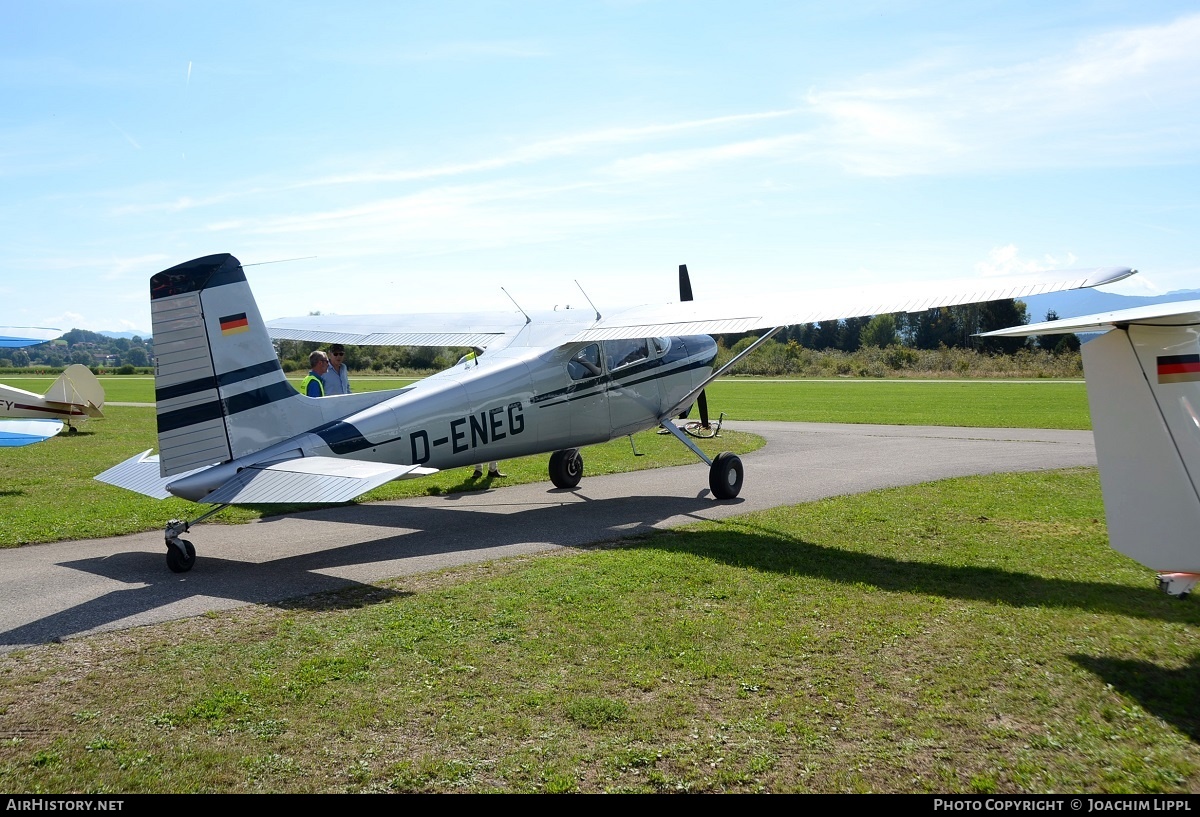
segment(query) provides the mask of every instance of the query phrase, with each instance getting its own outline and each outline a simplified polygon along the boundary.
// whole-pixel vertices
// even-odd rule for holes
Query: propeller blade
[[[686,264],[680,264],[679,269],[679,280],[680,302],[693,300],[693,294]],[[705,393],[702,390],[695,401],[699,411],[701,426],[705,429],[709,428],[709,417]],[[690,412],[686,411],[680,415],[678,419],[686,419]]]
[[[679,267],[679,279],[680,301],[689,301],[693,300],[692,290],[689,276],[686,264],[681,264]]]

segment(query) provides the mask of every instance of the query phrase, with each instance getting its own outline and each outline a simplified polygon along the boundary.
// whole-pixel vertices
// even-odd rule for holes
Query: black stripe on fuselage
[[[608,375],[601,378],[594,378],[537,396],[531,401],[540,408],[546,408],[593,396],[599,392],[591,389],[592,384],[600,386],[599,391],[609,392],[667,376],[711,366],[712,360],[694,360],[682,366],[674,366],[665,372],[652,370],[678,362],[661,358],[655,361],[649,361],[621,370],[616,376]],[[584,392],[581,384],[587,384],[588,391]],[[641,377],[629,377],[641,374]]]
[[[311,431],[321,438],[334,453],[344,456],[375,446],[383,445],[403,439],[403,435],[379,442],[372,442],[366,439],[358,428],[352,424],[344,421],[336,421]]]

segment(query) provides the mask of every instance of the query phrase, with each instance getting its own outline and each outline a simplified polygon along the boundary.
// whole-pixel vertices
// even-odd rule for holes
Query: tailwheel
[[[718,499],[733,499],[739,495],[743,483],[744,471],[740,458],[731,452],[722,452],[714,458],[710,467],[709,479],[711,492]]]
[[[196,558],[196,550],[190,541],[181,539],[167,540],[167,549],[166,560],[168,568],[175,573],[184,573],[189,571],[194,565]]]
[[[568,449],[554,452],[550,457],[549,466],[549,475],[552,482],[556,487],[563,489],[572,489],[578,486],[583,472],[583,458],[577,449]]]

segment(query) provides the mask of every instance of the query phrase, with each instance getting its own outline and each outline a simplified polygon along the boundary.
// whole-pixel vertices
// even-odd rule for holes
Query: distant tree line
[[[135,336],[131,338],[115,338],[81,329],[72,329],[58,339],[33,346],[14,349],[0,349],[0,368],[36,368],[59,369],[71,364],[81,364],[93,369],[118,369],[122,367],[145,368],[152,365],[153,349],[152,339]]]
[[[766,374],[885,376],[912,370],[957,372],[1032,373],[1036,376],[1075,376],[1080,340],[1072,334],[1025,338],[979,338],[977,334],[1029,323],[1025,302],[1010,299],[983,303],[790,326],[754,352],[740,366],[739,371]],[[153,338],[115,338],[75,328],[58,340],[21,349],[0,350],[0,368],[61,368],[77,362],[95,369],[132,370],[153,366]],[[456,348],[347,345],[345,362],[352,372],[388,375],[423,375],[453,366],[467,350]],[[309,352],[324,346],[312,341],[275,341],[276,352],[285,371],[307,371]],[[748,347],[758,336],[748,333],[717,336],[722,362]],[[1013,359],[980,364],[975,357],[1008,357]],[[1058,319],[1051,310],[1044,320]]]
[[[775,340],[782,343],[793,342],[800,347],[819,351],[834,350],[852,353],[863,347],[885,348],[899,346],[917,350],[954,349],[970,349],[986,354],[1014,354],[1023,349],[1041,349],[1051,353],[1079,352],[1080,340],[1073,334],[1026,338],[980,338],[978,334],[1029,323],[1025,302],[1013,299],[932,309],[916,313],[899,313],[791,326],[776,335]],[[719,341],[727,348],[732,348],[749,335],[719,335]],[[1057,314],[1050,310],[1045,317],[1046,321],[1058,320]]]

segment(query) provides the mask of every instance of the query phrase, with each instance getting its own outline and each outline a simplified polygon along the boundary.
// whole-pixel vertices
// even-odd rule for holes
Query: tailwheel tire
[[[182,539],[178,542],[183,545],[186,555],[174,544],[168,543],[166,559],[168,568],[175,573],[181,573],[188,572],[194,565],[196,558],[196,550],[190,541]]]
[[[583,458],[577,449],[569,449],[554,452],[551,456],[549,463],[549,473],[552,483],[557,487],[563,489],[574,489],[580,482],[583,471]]]
[[[722,452],[712,461],[709,478],[711,493],[718,499],[733,499],[739,495],[743,483],[744,471],[740,458],[731,452]]]

